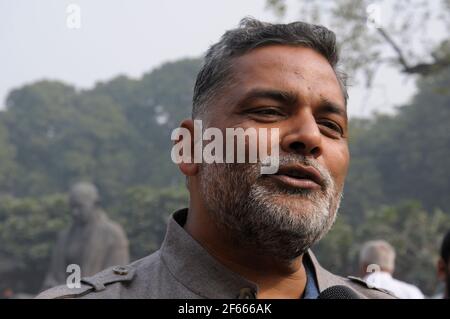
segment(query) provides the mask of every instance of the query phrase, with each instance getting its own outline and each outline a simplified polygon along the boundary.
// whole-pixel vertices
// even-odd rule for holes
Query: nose
[[[285,152],[299,154],[308,157],[308,156],[316,158],[322,154],[322,135],[314,117],[312,113],[308,111],[304,111],[289,120],[288,128],[281,140],[281,149]]]

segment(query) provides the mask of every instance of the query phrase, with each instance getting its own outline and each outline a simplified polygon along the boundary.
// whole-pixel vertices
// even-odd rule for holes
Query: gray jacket
[[[212,298],[212,299],[253,298],[257,296],[258,288],[256,284],[245,279],[226,268],[215,259],[183,229],[187,214],[187,208],[175,213],[169,222],[165,239],[160,249],[153,254],[125,266],[117,266],[109,268],[93,276],[81,279],[81,288],[69,288],[65,286],[59,286],[43,292],[36,297],[39,299],[68,298],[100,299],[135,298],[164,298],[187,299]],[[317,285],[320,292],[331,286],[342,285],[349,287],[361,298],[395,298],[387,292],[373,287],[359,278],[353,277],[344,278],[334,275],[321,267],[312,252],[307,252],[311,261],[316,275]]]

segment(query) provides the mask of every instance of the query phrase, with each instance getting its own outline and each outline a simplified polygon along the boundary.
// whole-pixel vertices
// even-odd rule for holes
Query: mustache
[[[288,165],[292,165],[299,164],[307,167],[309,166],[317,170],[321,177],[324,183],[324,187],[327,188],[334,184],[333,179],[329,170],[319,163],[319,161],[313,158],[298,154],[287,154],[279,156],[279,165],[280,167]],[[259,160],[257,164],[259,168],[262,164]]]
[[[202,175],[205,169],[211,173],[208,169],[223,167],[227,173],[233,176],[237,174],[237,178],[242,178],[244,172],[248,172],[248,177],[250,182],[265,176],[261,172],[261,167],[267,164],[258,159],[257,163],[210,163],[212,164],[202,163],[200,166],[200,171]],[[321,164],[316,159],[299,154],[279,154],[279,167],[287,165],[292,165],[299,164],[307,167],[308,166],[312,167],[317,170],[324,184],[323,186],[325,189],[334,188],[335,184],[331,174],[328,169]]]

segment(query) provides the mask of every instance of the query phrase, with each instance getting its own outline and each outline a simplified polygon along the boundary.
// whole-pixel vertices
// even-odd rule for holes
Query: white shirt
[[[424,299],[424,295],[419,288],[413,285],[403,282],[392,277],[391,273],[380,271],[376,271],[369,274],[364,278],[367,283],[375,287],[391,291],[394,295],[401,299]]]

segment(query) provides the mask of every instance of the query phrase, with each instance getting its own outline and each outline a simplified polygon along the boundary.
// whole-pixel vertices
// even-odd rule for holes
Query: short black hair
[[[449,263],[450,259],[450,230],[449,230],[444,237],[442,242],[441,249],[441,253],[440,251],[441,257],[445,263]]]
[[[230,79],[232,65],[231,60],[244,54],[256,48],[274,44],[295,45],[311,48],[325,57],[332,67],[340,84],[346,105],[348,100],[347,85],[347,77],[344,73],[337,70],[337,66],[339,58],[335,34],[325,27],[317,25],[301,22],[295,22],[287,24],[273,24],[246,17],[240,21],[239,27],[228,31],[221,37],[220,41],[210,47],[205,56],[203,65],[197,76],[194,90],[192,115],[194,119],[205,111],[206,105],[217,92],[225,86],[225,82]]]

